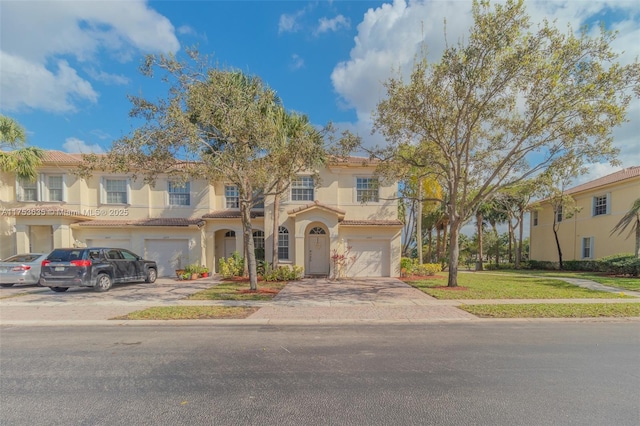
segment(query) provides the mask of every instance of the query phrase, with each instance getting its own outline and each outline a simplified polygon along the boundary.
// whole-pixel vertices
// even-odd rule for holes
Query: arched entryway
[[[329,236],[325,227],[318,224],[314,224],[309,227],[305,240],[305,246],[306,260],[305,265],[306,275],[320,275],[325,276],[329,275],[330,266],[329,243]]]

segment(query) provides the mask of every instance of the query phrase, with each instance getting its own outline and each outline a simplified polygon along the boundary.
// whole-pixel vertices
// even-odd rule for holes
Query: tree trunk
[[[273,270],[277,269],[279,260],[278,255],[279,233],[279,214],[280,196],[279,192],[280,188],[278,184],[274,198],[273,209],[273,219],[272,242],[272,268]]]
[[[558,228],[557,224],[554,218],[553,230],[558,253],[559,263],[559,269],[563,271],[563,267],[562,252],[558,236]]]
[[[483,248],[482,227],[483,217],[481,213],[476,215],[477,226],[478,242],[478,257],[476,265],[476,271],[483,271]]]
[[[245,261],[248,266],[248,271],[250,283],[250,288],[253,292],[257,290],[257,267],[252,231],[250,212],[250,204],[242,199],[240,205],[241,215],[243,230],[243,238],[246,256]]]
[[[441,245],[441,241],[440,226],[438,223],[436,226],[436,258],[435,263],[439,262],[440,257]]]
[[[497,228],[497,225],[494,223],[492,223],[492,227],[494,234],[496,247],[495,248],[495,252],[496,266],[499,266],[500,246],[499,236]]]
[[[523,244],[523,231],[524,213],[521,213],[519,217],[518,228],[518,243],[516,248],[515,265],[515,269],[520,269],[521,265],[522,258]]]
[[[446,257],[447,247],[447,230],[448,224],[446,221],[443,225],[443,229],[442,254],[438,261],[440,262]]]
[[[428,262],[426,263],[432,263],[432,259],[433,239],[433,229],[430,229],[427,235],[428,239],[428,255],[427,253]]]
[[[457,279],[458,272],[459,250],[459,234],[462,223],[458,220],[451,221],[451,228],[449,234],[449,246],[450,250],[449,257],[449,266],[448,287],[457,287],[458,284]]]
[[[509,263],[513,263],[513,242],[515,238],[514,237],[514,229],[513,225],[511,221],[511,217],[509,217],[508,222],[508,234],[509,238],[508,251],[508,261]]]
[[[417,246],[418,264],[421,265],[423,264],[423,258],[422,235],[422,215],[423,205],[421,197],[422,193],[422,182],[423,181],[419,180],[418,185],[418,201],[416,211],[416,240]]]

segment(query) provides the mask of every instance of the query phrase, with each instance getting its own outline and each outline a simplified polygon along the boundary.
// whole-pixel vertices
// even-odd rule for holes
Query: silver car
[[[16,284],[38,284],[40,279],[41,263],[49,253],[28,253],[24,254],[18,254],[0,261],[0,287],[10,287]]]

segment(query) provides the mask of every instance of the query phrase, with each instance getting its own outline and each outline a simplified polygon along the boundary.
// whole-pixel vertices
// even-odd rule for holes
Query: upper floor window
[[[169,205],[188,206],[190,205],[190,182],[175,182],[169,181],[168,184],[169,201]]]
[[[291,201],[314,201],[314,179],[310,176],[297,176],[291,183]]]
[[[107,178],[104,182],[105,198],[106,204],[128,204],[128,183],[126,179],[119,179]]]
[[[610,210],[609,195],[605,193],[605,195],[593,197],[592,206],[593,204],[593,216],[603,215],[608,214]]]
[[[65,198],[65,179],[64,175],[60,175],[40,174],[36,180],[32,181],[21,179],[17,180],[17,201],[43,201],[62,202]]]
[[[280,226],[278,233],[278,258],[284,260],[289,260],[289,232],[286,227]]]
[[[533,226],[538,226],[538,211],[534,211],[533,210],[532,215]]]
[[[239,192],[237,186],[233,185],[225,185],[225,190],[226,208],[239,208]]]
[[[259,209],[264,209],[264,196],[262,192],[263,191],[254,191],[253,198],[254,204],[254,208]]]
[[[563,206],[561,205],[557,207],[556,212],[556,222],[558,223],[562,222],[563,218]]]
[[[379,186],[377,178],[365,177],[357,177],[356,180],[356,198],[357,202],[375,202],[379,201],[378,188]]]

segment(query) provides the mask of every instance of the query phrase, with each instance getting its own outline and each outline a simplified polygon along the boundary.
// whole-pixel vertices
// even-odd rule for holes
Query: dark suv
[[[124,283],[138,281],[153,283],[157,277],[157,266],[155,261],[146,260],[126,249],[114,248],[99,248],[63,248],[55,249],[42,261],[40,278],[42,286],[48,287],[57,292],[64,292],[70,287],[92,287],[97,291],[101,292],[109,290],[114,283]]]

